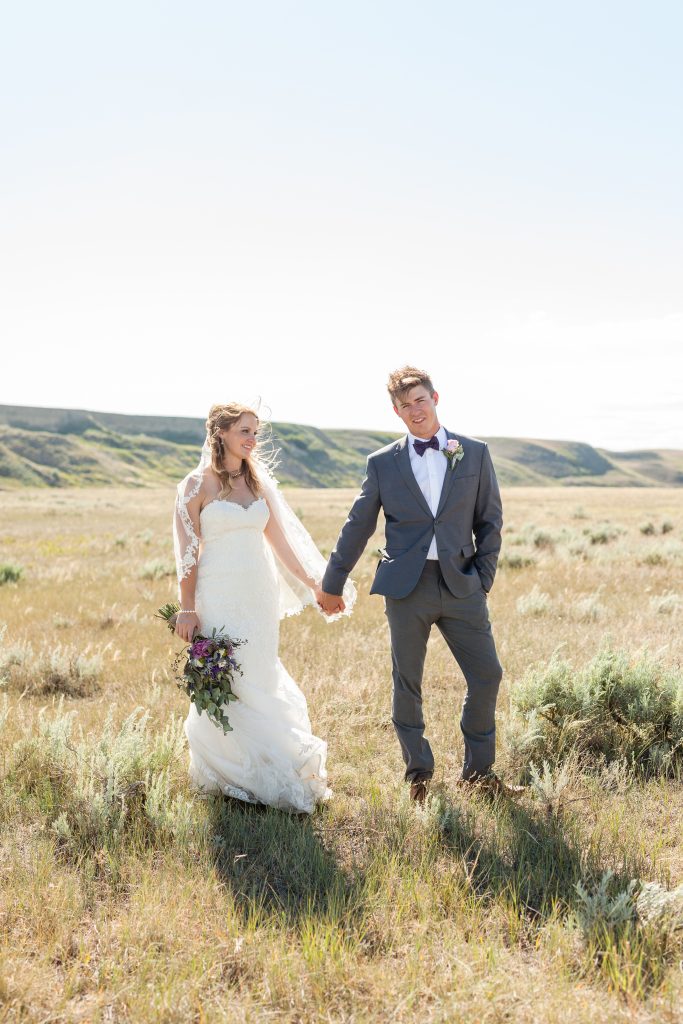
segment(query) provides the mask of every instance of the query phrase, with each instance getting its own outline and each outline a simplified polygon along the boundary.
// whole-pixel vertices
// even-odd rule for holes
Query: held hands
[[[314,591],[317,603],[327,617],[328,616],[345,611],[345,603],[342,597],[337,595],[333,595],[325,592],[318,586]]]
[[[185,642],[191,643],[195,632],[199,630],[200,626],[199,619],[195,612],[190,613],[178,613],[175,626],[175,632],[177,636]]]

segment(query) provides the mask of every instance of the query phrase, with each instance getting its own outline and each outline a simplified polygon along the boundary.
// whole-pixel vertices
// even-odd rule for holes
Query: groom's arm
[[[368,458],[365,477],[360,492],[353,505],[337,540],[335,548],[331,554],[321,586],[325,593],[337,596],[341,595],[348,576],[353,569],[363,552],[369,539],[375,531],[381,504],[377,475],[373,459]]]
[[[493,585],[498,557],[501,548],[502,508],[500,493],[488,446],[485,446],[481,465],[479,487],[475,505],[473,531],[477,548],[474,562],[481,579],[484,590],[487,594]]]

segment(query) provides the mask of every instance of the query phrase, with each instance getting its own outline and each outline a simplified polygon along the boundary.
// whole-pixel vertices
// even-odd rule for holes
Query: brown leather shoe
[[[492,771],[483,775],[479,775],[466,779],[460,779],[457,784],[458,788],[478,792],[491,797],[503,796],[513,799],[518,799],[525,791],[526,787],[518,785],[511,785],[504,782]]]
[[[429,789],[429,779],[419,779],[410,783],[410,801],[422,805],[425,803]]]

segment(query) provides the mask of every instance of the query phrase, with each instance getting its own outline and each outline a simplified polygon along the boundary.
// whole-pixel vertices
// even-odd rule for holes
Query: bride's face
[[[244,413],[239,419],[228,428],[220,431],[225,453],[240,459],[248,458],[256,444],[259,422],[256,416],[250,413]]]

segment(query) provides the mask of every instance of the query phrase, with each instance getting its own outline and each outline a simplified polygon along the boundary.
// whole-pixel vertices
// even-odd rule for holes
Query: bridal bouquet
[[[188,646],[174,658],[177,685],[188,695],[200,715],[205,710],[209,719],[225,733],[232,730],[225,710],[229,703],[238,699],[231,690],[235,673],[242,674],[240,666],[234,656],[235,649],[244,642],[230,638],[227,634],[214,628],[210,637],[196,633]],[[158,610],[158,617],[164,619],[173,632],[179,605],[167,604]]]

